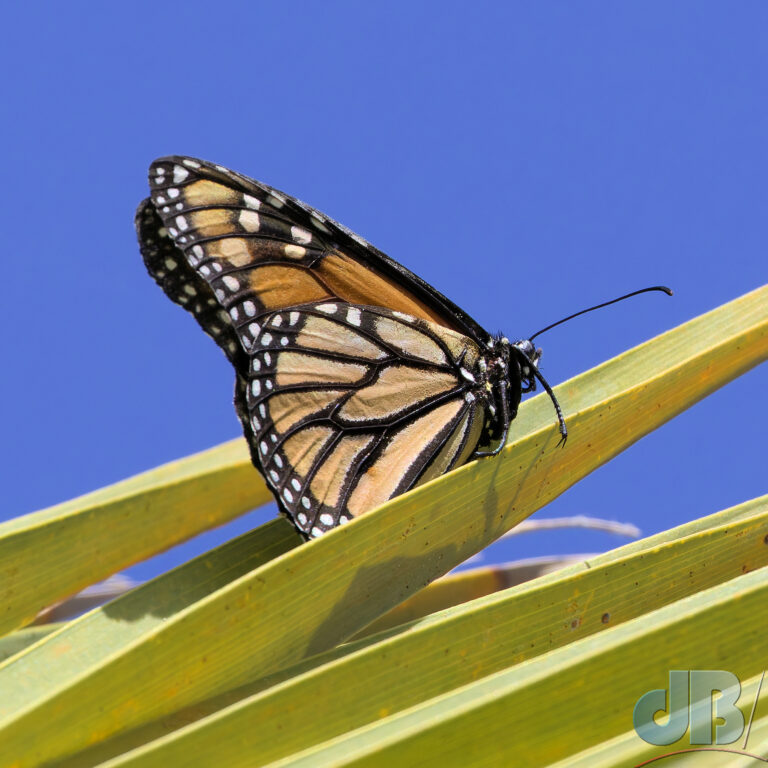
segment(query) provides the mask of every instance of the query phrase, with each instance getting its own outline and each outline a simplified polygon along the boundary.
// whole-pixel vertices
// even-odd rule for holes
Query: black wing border
[[[195,168],[194,172],[199,175],[203,168],[213,170],[217,183],[219,174],[225,173],[229,184],[241,184],[239,191],[249,193],[251,185],[266,195],[274,194],[288,205],[294,214],[298,213],[304,217],[302,223],[306,226],[314,226],[312,219],[319,218],[323,225],[329,228],[337,240],[336,245],[356,258],[398,282],[404,283],[417,298],[439,314],[452,318],[461,331],[484,348],[493,338],[478,322],[429,283],[377,248],[365,239],[323,212],[272,186],[220,165],[195,157],[183,155],[171,155],[157,158],[153,163],[171,163],[183,166],[185,160],[200,164],[201,168]]]

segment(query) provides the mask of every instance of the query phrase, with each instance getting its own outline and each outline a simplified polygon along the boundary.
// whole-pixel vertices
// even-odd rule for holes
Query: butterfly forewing
[[[169,158],[155,162],[150,169],[151,200],[141,205],[136,219],[146,266],[170,297],[192,312],[203,327],[226,351],[237,372],[236,404],[255,463],[273,489],[281,507],[304,534],[315,536],[467,460],[478,443],[485,418],[485,407],[474,391],[473,369],[480,359],[484,332],[440,294],[344,228],[313,209],[273,189],[225,169],[188,158]]]
[[[330,295],[355,304],[382,306],[428,320],[458,331],[480,342],[488,341],[488,334],[473,320],[435,289],[343,226],[301,202],[268,186],[221,167],[190,158],[170,157],[155,161],[150,168],[151,199],[176,244],[188,254],[193,265],[212,258],[225,271],[244,265],[260,269],[255,279],[259,284],[266,309],[298,303],[297,296],[311,302]]]

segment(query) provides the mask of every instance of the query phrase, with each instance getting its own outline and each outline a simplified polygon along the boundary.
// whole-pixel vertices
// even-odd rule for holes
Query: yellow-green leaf
[[[597,745],[549,765],[548,768],[633,768],[646,762],[660,768],[664,767],[665,762],[653,763],[652,761],[670,753],[685,752],[675,755],[665,763],[672,768],[726,768],[753,768],[760,765],[751,755],[736,755],[737,751],[757,754],[764,762],[767,757],[765,747],[768,735],[768,716],[760,717],[765,702],[759,701],[754,722],[747,732],[753,706],[758,695],[762,698],[766,691],[766,683],[762,673],[742,682],[740,695],[737,705],[742,712],[746,726],[742,737],[735,743],[719,746],[716,751],[705,752],[690,745],[690,732],[678,743],[660,747],[651,745],[639,738],[633,728],[618,736],[602,741]],[[659,683],[660,687],[665,687],[666,681]]]
[[[763,670],[768,649],[768,634],[765,630],[765,606],[768,601],[768,580],[763,569],[699,593],[600,634],[570,644],[558,650],[475,682],[297,755],[269,764],[271,768],[343,768],[387,768],[412,765],[463,768],[468,765],[506,765],[537,768],[556,761],[565,761],[568,756],[625,733],[637,700],[650,689],[667,687],[669,669],[726,669],[745,681]]]
[[[79,591],[85,587],[205,530],[215,527],[271,499],[271,494],[250,462],[244,441],[236,440],[155,469],[54,507],[29,514],[0,524],[0,636],[31,621],[40,610]]]
[[[764,497],[622,548],[536,580],[432,616],[372,645],[373,637],[347,648],[346,655],[328,654],[273,687],[249,696],[241,690],[242,701],[114,763],[122,768],[154,768],[188,764],[193,756],[204,764],[223,764],[231,768],[260,765],[361,727],[492,674],[623,623],[768,564],[768,498]],[[94,754],[103,757],[161,734],[161,723]],[[166,719],[168,730],[205,712],[200,708]],[[92,755],[65,768],[92,766]],[[285,729],[288,722],[300,722],[302,727]]]
[[[568,565],[584,561],[593,555],[582,554],[533,558],[505,564],[476,568],[447,575],[435,581],[367,626],[356,637],[367,636],[420,618],[452,606],[458,605],[561,569]]]
[[[475,462],[409,493],[307,545],[274,559],[152,626],[125,647],[109,636],[123,632],[120,600],[100,610],[114,622],[103,621],[103,633],[84,634],[76,646],[67,641],[84,620],[78,620],[1,666],[0,739],[19,767],[66,754],[281,669],[337,644],[438,576],[454,567],[649,431],[768,356],[768,289],[762,288],[643,345],[559,387],[572,436],[565,450],[554,450],[558,439],[549,404],[536,397],[523,406],[516,422],[516,438],[497,459]],[[45,673],[57,677],[59,685],[44,685],[40,679]],[[74,664],[79,670],[77,677],[60,672]],[[119,646],[119,652],[104,653],[101,648]]]
[[[0,638],[0,662],[15,655],[44,637],[61,628],[62,624],[48,624],[44,625],[28,627]]]

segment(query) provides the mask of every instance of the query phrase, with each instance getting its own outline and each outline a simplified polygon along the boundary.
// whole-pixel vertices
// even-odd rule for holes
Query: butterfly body
[[[502,337],[494,338],[438,291],[341,225],[286,194],[224,168],[190,158],[173,157],[156,160],[150,168],[151,195],[137,211],[137,233],[147,269],[171,299],[188,309],[226,353],[236,370],[236,406],[254,462],[274,492],[280,506],[303,534],[313,538],[401,493],[478,456],[496,453],[502,446],[523,392],[534,389],[540,352],[525,340],[514,344]]]

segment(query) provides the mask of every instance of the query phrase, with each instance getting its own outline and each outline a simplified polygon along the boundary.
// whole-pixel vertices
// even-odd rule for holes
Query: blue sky
[[[2,221],[5,292],[0,308],[2,452],[0,467],[4,497],[0,520],[45,507],[236,436],[240,432],[231,403],[233,373],[222,354],[181,309],[170,303],[144,272],[131,223],[135,206],[146,194],[146,167],[153,158],[169,153],[190,154],[224,164],[297,196],[351,227],[444,292],[488,329],[519,338],[579,308],[646,285],[665,283],[676,289],[674,299],[654,294],[592,314],[543,336],[543,372],[553,384],[766,282],[766,201],[768,114],[768,5],[758,2],[529,2],[251,3],[222,0],[218,3],[18,4],[5,15],[4,45],[0,48],[3,147]],[[543,510],[542,515],[589,514],[630,521],[651,533],[765,493],[767,367],[744,376],[639,443]],[[494,560],[607,548],[619,543],[603,534],[531,534],[492,549]],[[130,571],[143,579],[275,513],[267,508]]]

